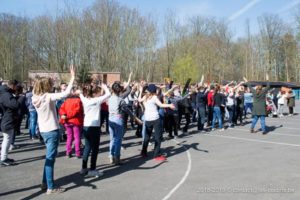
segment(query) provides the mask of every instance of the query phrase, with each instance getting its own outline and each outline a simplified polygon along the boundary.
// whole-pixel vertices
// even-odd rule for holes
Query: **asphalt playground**
[[[0,167],[0,200],[34,199],[53,200],[59,199],[86,200],[102,199],[107,200],[125,199],[130,200],[253,200],[300,200],[300,114],[292,117],[276,118],[266,118],[269,134],[263,135],[259,130],[255,133],[249,133],[250,119],[245,120],[249,122],[244,126],[226,130],[222,132],[218,131],[203,133],[198,132],[195,127],[190,129],[189,134],[185,135],[181,134],[178,139],[166,140],[162,143],[162,150],[167,156],[167,162],[158,162],[148,158],[143,158],[139,155],[142,142],[140,138],[136,138],[133,131],[128,131],[123,142],[125,148],[122,152],[123,166],[113,166],[109,164],[108,153],[109,135],[101,135],[100,151],[97,163],[97,169],[104,171],[104,176],[97,178],[84,178],[79,173],[81,166],[81,160],[65,157],[65,143],[60,144],[59,153],[55,165],[55,176],[56,184],[67,189],[65,193],[54,195],[47,195],[40,191],[39,186],[41,182],[44,162],[45,148],[38,141],[34,142],[30,141],[27,135],[18,136],[16,142],[22,148],[10,151],[10,157],[16,160],[18,165],[10,167]],[[300,102],[296,102],[296,113],[300,113]],[[256,130],[261,126],[258,122]],[[152,151],[153,145],[148,148]]]

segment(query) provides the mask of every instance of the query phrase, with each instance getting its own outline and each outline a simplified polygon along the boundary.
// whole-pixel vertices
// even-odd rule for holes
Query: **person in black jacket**
[[[206,111],[207,99],[207,94],[208,90],[202,86],[201,85],[198,89],[198,92],[196,96],[196,105],[198,112],[198,121],[197,126],[199,131],[204,131],[204,127]]]
[[[17,113],[20,105],[15,96],[13,95],[15,90],[18,83],[16,80],[8,81],[8,85],[0,86],[0,106],[3,113],[3,115],[1,123],[1,127],[3,134],[3,138],[1,152],[1,160],[0,162],[1,166],[9,166],[14,165],[14,160],[8,158],[8,152],[13,135],[16,127]]]
[[[13,135],[13,136],[9,150],[11,150],[19,148],[19,147],[14,144],[15,143],[15,139],[16,135],[20,135],[21,133],[21,124],[24,117],[27,111],[26,102],[26,98],[24,94],[23,93],[23,86],[20,84],[19,83],[16,87],[15,95],[17,100],[18,101],[20,105],[18,111],[17,110],[17,115],[15,127],[15,131]]]

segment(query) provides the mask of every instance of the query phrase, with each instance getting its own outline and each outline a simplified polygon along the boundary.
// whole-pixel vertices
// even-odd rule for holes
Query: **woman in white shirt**
[[[284,91],[279,91],[278,96],[277,94],[278,102],[278,108],[277,112],[279,117],[283,117],[284,116],[283,113],[284,104],[285,104],[286,95]]]
[[[146,92],[148,93],[143,97],[141,95],[144,87],[140,87],[140,89],[139,102],[143,102],[145,108],[144,115],[144,116],[146,131],[143,142],[141,155],[144,157],[147,157],[147,148],[152,134],[153,128],[154,130],[154,138],[155,142],[154,151],[154,159],[158,161],[163,161],[167,159],[162,155],[161,156],[160,150],[162,134],[162,130],[160,122],[159,117],[158,107],[165,108],[175,109],[174,105],[172,104],[162,104],[161,102],[156,95],[156,86],[153,84],[148,85]]]
[[[85,145],[83,153],[81,174],[90,177],[98,177],[104,174],[96,170],[96,163],[99,150],[100,134],[100,113],[101,103],[108,99],[111,94],[109,90],[105,84],[102,84],[101,87],[104,90],[105,94],[101,96],[100,90],[98,87],[90,88],[88,92],[86,97],[81,94],[81,90],[76,92],[80,93],[80,98],[82,102],[84,110],[84,120],[83,133],[85,140]],[[90,170],[87,169],[87,164],[90,153],[91,153],[91,163]]]

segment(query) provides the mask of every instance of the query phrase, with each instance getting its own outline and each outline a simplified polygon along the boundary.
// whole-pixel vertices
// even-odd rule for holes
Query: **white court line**
[[[180,181],[180,182],[176,184],[176,186],[161,200],[166,200],[170,198],[176,191],[186,180],[189,175],[189,174],[191,170],[192,165],[192,161],[190,153],[188,149],[183,145],[182,145],[186,151],[188,159],[188,164],[187,169],[184,175]],[[179,143],[179,142],[175,140],[178,145]]]
[[[287,136],[296,137],[300,137],[300,135],[291,134],[279,133],[275,133],[271,132],[273,133],[268,133],[268,135],[278,135]],[[236,128],[232,129],[233,130],[239,130],[245,132],[249,132],[249,130],[242,129]],[[278,128],[282,128],[284,127],[280,127]],[[250,133],[249,134],[250,136]]]
[[[253,142],[263,143],[272,144],[282,145],[287,146],[300,147],[300,145],[298,144],[283,143],[279,142],[274,142],[262,140],[256,139],[241,138],[237,137],[228,136],[220,135],[204,134],[202,134],[206,136],[217,137],[229,139],[241,140]]]

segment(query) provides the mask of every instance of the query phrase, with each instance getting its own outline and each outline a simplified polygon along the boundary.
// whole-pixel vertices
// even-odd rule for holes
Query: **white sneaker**
[[[103,176],[103,172],[101,171],[94,170],[90,170],[89,172],[88,170],[88,173],[86,177],[94,177],[99,178],[97,177]]]
[[[223,127],[222,129],[220,129],[221,132],[225,130]]]
[[[80,174],[83,175],[87,175],[87,174],[89,170],[86,168],[85,169],[81,169]]]

